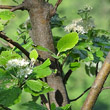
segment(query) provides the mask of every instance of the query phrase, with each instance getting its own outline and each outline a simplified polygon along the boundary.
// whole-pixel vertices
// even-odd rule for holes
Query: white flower
[[[23,77],[27,78],[29,74],[30,75],[31,74],[33,70],[32,71],[32,67],[28,64],[30,63],[24,59],[12,59],[11,61],[10,59],[6,65],[7,66],[6,69],[14,68],[15,69],[16,68],[17,69],[16,72],[17,72],[16,77],[20,77],[19,78]]]
[[[12,59],[11,61],[10,59],[6,65],[7,66],[6,70],[7,69],[14,67],[24,67],[30,64],[29,63],[29,62],[24,59]]]
[[[72,32],[77,32],[82,34],[86,33],[91,29],[95,27],[94,23],[92,19],[90,19],[87,21],[81,20],[83,19],[79,19],[71,22],[73,23],[68,25],[63,29],[68,32],[74,31]]]
[[[29,75],[32,73],[32,69],[29,67],[25,67],[27,68],[20,69],[17,73],[17,77],[20,77],[20,79],[23,75],[26,79],[28,76]]]

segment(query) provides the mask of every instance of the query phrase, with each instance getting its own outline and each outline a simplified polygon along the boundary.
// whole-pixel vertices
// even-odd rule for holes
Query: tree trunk
[[[54,9],[52,5],[48,3],[43,0],[26,0],[24,1],[25,7],[28,10],[30,17],[32,28],[32,36],[31,36],[33,41],[35,45],[39,45],[44,47],[47,48],[53,52],[55,52],[55,50],[53,42],[52,34],[50,26],[50,20],[52,15],[51,14]],[[54,74],[54,73],[48,77],[47,78],[47,82],[53,89],[54,87],[54,91],[49,93],[49,102],[51,103],[55,103],[57,107],[60,106],[64,106],[68,103],[68,99],[65,87],[63,83],[62,76],[61,78],[61,73],[59,70],[57,74]],[[48,52],[38,51],[39,54],[43,59],[50,58],[51,61],[54,62],[55,62],[55,59],[53,57],[52,58]],[[59,67],[55,64],[53,68]]]

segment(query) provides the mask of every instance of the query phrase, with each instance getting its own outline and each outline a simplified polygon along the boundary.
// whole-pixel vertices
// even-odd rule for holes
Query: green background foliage
[[[74,19],[80,18],[81,17],[77,14],[77,10],[84,7],[85,5],[89,5],[93,7],[91,14],[95,22],[97,28],[100,29],[105,29],[109,30],[110,26],[110,18],[109,14],[110,8],[110,1],[108,0],[91,0],[79,0],[81,1],[73,0],[75,1],[69,0],[63,0],[62,4],[59,6],[58,10],[58,14],[62,17],[67,16],[65,17],[63,22],[64,26],[70,23]],[[87,88],[91,86],[95,78],[94,76],[90,76],[86,74],[87,72],[85,69],[86,67],[84,63],[82,61],[80,65],[80,68],[79,68],[73,72],[68,82],[67,83],[67,89],[70,99],[76,98],[78,96]],[[19,36],[20,37],[16,30],[20,27],[18,26],[23,23],[28,17],[28,13],[25,11],[16,11],[14,16],[11,20],[10,23],[6,26],[4,31],[9,37],[18,42],[21,43],[23,39],[18,40]],[[109,100],[107,100],[110,96],[109,92],[110,90],[104,90],[100,95],[94,108],[94,110],[110,110],[110,104]],[[21,97],[22,95],[21,102],[21,103],[11,106],[12,110],[17,110],[21,109],[24,110],[28,110],[25,106],[31,107],[29,106],[33,105],[33,110],[36,109],[35,103],[34,105],[31,101],[32,99],[32,98],[28,93],[24,92],[22,92]],[[72,105],[72,109],[75,110],[79,110],[83,103],[87,95],[87,92],[85,95],[78,100],[71,103]],[[59,24],[58,28],[54,28],[52,29],[53,33],[54,36],[58,36],[59,38],[67,34],[62,27],[61,28]],[[14,5],[18,5],[15,3],[11,1],[13,0],[0,0],[0,3],[5,4]],[[102,58],[103,54],[98,48],[96,55]],[[64,65],[64,72],[65,74],[68,70],[69,69],[69,65]],[[108,77],[107,82],[106,80],[105,86],[109,86],[110,84],[110,77]],[[46,71],[48,70],[50,74],[51,72],[47,66],[44,70],[38,70],[41,71]],[[56,0],[49,0],[54,4],[55,4]],[[102,44],[100,40],[99,45],[107,45],[102,42]],[[85,45],[81,44],[76,48],[82,48],[79,46],[83,46]],[[0,23],[0,29],[3,29],[2,25]],[[97,39],[99,38],[95,38],[95,41],[99,40]],[[8,102],[7,104],[11,105],[11,100],[9,104]],[[22,0],[17,1],[20,3],[21,1]],[[20,94],[20,91],[17,92]],[[25,103],[23,106],[22,103]],[[87,43],[85,47],[88,45]],[[7,91],[3,93],[7,93]],[[95,42],[96,44],[98,43],[96,42]],[[28,46],[30,46],[29,43]],[[42,76],[41,76],[39,77],[44,77]],[[14,88],[13,88],[11,89],[16,89]],[[40,106],[39,104],[38,108]],[[71,65],[72,67],[72,62]],[[40,103],[40,98],[39,101]],[[18,51],[17,49],[16,51]],[[0,61],[1,63],[1,59]],[[30,102],[28,102],[29,100]],[[45,108],[43,109],[45,110]],[[96,48],[95,49],[96,51]],[[73,65],[74,67],[74,64]]]

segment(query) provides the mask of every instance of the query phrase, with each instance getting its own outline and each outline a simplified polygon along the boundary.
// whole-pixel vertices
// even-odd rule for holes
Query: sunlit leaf
[[[34,91],[40,92],[41,90],[43,85],[42,84],[40,81],[41,80],[28,80],[26,83],[29,88]]]
[[[99,50],[97,51],[96,52],[96,56],[99,57],[103,57],[104,53],[103,55],[103,51]]]
[[[1,11],[0,14],[0,18],[4,20],[9,20],[13,18],[14,17],[14,13],[10,11]]]
[[[42,78],[48,76],[52,73],[52,71],[49,67],[51,63],[49,59],[47,59],[44,63],[39,66],[35,67],[33,70],[34,73],[36,73],[36,77],[38,78]]]
[[[31,60],[32,58],[36,60],[38,58],[38,54],[36,50],[35,49],[31,51],[29,56],[30,58]]]
[[[77,33],[75,31],[74,33],[70,33],[66,35],[59,40],[57,44],[57,48],[59,53],[62,52],[63,52],[72,48],[77,44],[79,38]]]
[[[2,51],[1,55],[0,56],[0,65],[4,65],[9,61],[7,60],[14,59],[21,58],[21,56],[15,52],[11,50],[9,51]]]
[[[80,67],[80,63],[78,62],[72,62],[74,63],[70,63],[70,69],[73,71]]]
[[[4,26],[0,21],[0,31],[4,30]]]
[[[25,86],[24,90],[27,92],[31,93],[33,96],[39,96],[40,94],[44,94],[54,90],[51,87],[48,86],[48,84],[40,80],[33,81],[32,79],[31,82],[29,82],[27,86]],[[37,88],[37,85],[38,85],[38,88]],[[37,81],[37,82],[36,82]],[[33,84],[33,85],[32,85]]]

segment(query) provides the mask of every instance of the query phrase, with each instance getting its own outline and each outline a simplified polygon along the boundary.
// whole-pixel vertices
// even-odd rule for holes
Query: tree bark
[[[105,60],[103,65],[98,74],[93,84],[87,97],[81,110],[92,110],[93,107],[101,91],[103,87],[104,83],[106,80],[109,74],[110,70],[110,52],[109,52]]]
[[[54,11],[54,7],[52,5],[48,3],[43,0],[24,0],[25,8],[28,10],[30,17],[32,28],[32,35],[31,37],[35,45],[39,45],[44,47],[47,48],[53,52],[55,52],[55,50],[53,42],[52,34],[50,25],[50,21],[52,14],[53,9]],[[68,99],[65,87],[63,83],[63,81],[61,75],[61,70],[60,72],[59,70],[57,74],[51,73],[53,74],[48,77],[47,78],[47,82],[53,89],[54,87],[54,91],[49,93],[49,102],[51,103],[55,103],[57,107],[60,106],[66,106],[64,105],[68,104]],[[53,62],[55,62],[55,59],[53,57],[52,58],[48,52],[38,51],[39,54],[41,58],[45,59],[47,58],[51,58],[49,59]],[[52,68],[56,68],[59,66],[55,63],[54,67]]]

